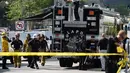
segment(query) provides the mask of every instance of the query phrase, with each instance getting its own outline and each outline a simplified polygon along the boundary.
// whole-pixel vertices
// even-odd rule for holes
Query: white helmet
[[[35,34],[31,37],[33,38],[37,38],[37,34]]]
[[[20,33],[15,33],[15,36],[20,36]]]

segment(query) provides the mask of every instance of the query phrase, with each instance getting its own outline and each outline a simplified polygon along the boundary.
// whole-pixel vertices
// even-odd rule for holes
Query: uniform
[[[120,58],[119,56],[108,56],[110,57],[106,57],[106,73],[116,73],[118,69],[118,65],[117,64]],[[117,43],[120,44],[122,43],[117,39],[119,38],[110,38],[108,42],[109,42],[108,48],[109,47],[107,51],[109,53],[117,53],[117,46],[118,48]]]
[[[11,45],[14,50],[14,52],[21,52],[23,44],[21,40],[14,40],[11,44]],[[20,69],[21,63],[21,57],[19,56],[14,56],[14,65],[15,67],[19,67]]]
[[[38,40],[35,38],[33,39],[29,42],[29,46],[30,45],[32,50],[30,51],[33,52],[39,52],[40,44],[39,40]],[[34,65],[35,65],[38,70],[39,68],[37,62],[38,57],[37,56],[33,56],[32,58],[32,62],[31,63],[30,68],[35,68]]]
[[[97,48],[98,42],[97,40],[88,40],[87,43],[87,49],[89,49],[93,52],[97,52]]]
[[[46,52],[46,48],[48,48],[47,41],[46,40],[42,40],[41,42],[40,40],[40,52]],[[41,58],[41,65],[43,65],[44,67],[45,61],[45,57],[43,55]]]
[[[27,52],[31,52],[31,46],[27,43],[29,43],[30,40],[31,42],[31,37],[30,39],[26,39],[24,42],[24,51]],[[32,60],[32,56],[28,56],[26,57],[28,60],[28,66],[26,67],[30,67]]]
[[[3,36],[2,39],[2,52],[9,52],[9,48],[8,41],[6,38],[6,36]],[[6,62],[7,58],[8,57],[4,56],[2,58],[2,68],[4,69],[8,69],[6,66]]]

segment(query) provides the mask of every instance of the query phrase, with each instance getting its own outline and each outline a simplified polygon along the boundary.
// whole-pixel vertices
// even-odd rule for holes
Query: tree
[[[127,6],[128,5],[119,4],[121,5],[114,5],[110,7],[115,8],[115,10],[121,14],[121,16],[128,16],[130,11]]]
[[[22,18],[34,15],[40,13],[41,13],[42,9],[44,9],[44,8],[49,6],[52,5],[53,1],[54,0],[10,0],[10,4],[8,6],[9,11],[8,12],[8,18],[11,20],[19,20],[17,19]]]

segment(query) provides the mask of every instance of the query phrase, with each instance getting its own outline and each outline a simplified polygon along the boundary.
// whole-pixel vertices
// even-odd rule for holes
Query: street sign
[[[17,21],[16,20],[15,25],[16,30],[24,30],[24,21]]]

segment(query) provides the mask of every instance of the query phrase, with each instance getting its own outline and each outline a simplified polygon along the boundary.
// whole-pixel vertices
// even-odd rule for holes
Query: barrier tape
[[[111,56],[109,55],[114,56],[120,55],[120,56],[123,54],[109,53],[81,53],[67,52],[0,52],[0,56]]]
[[[130,63],[128,57],[129,56],[127,52],[124,52],[124,55],[122,56],[124,56],[122,60],[118,62],[119,67],[117,71],[117,73],[120,73],[121,69],[124,67],[128,66],[130,69]]]
[[[124,56],[123,60],[119,61],[118,64],[119,66],[120,64],[120,66],[117,71],[117,73],[121,73],[120,72],[123,66],[124,68],[127,64],[128,67],[130,67],[130,62],[128,60],[128,54],[125,52],[124,54],[110,53],[81,53],[67,52],[0,52],[0,56],[118,56],[116,55],[120,56]]]

